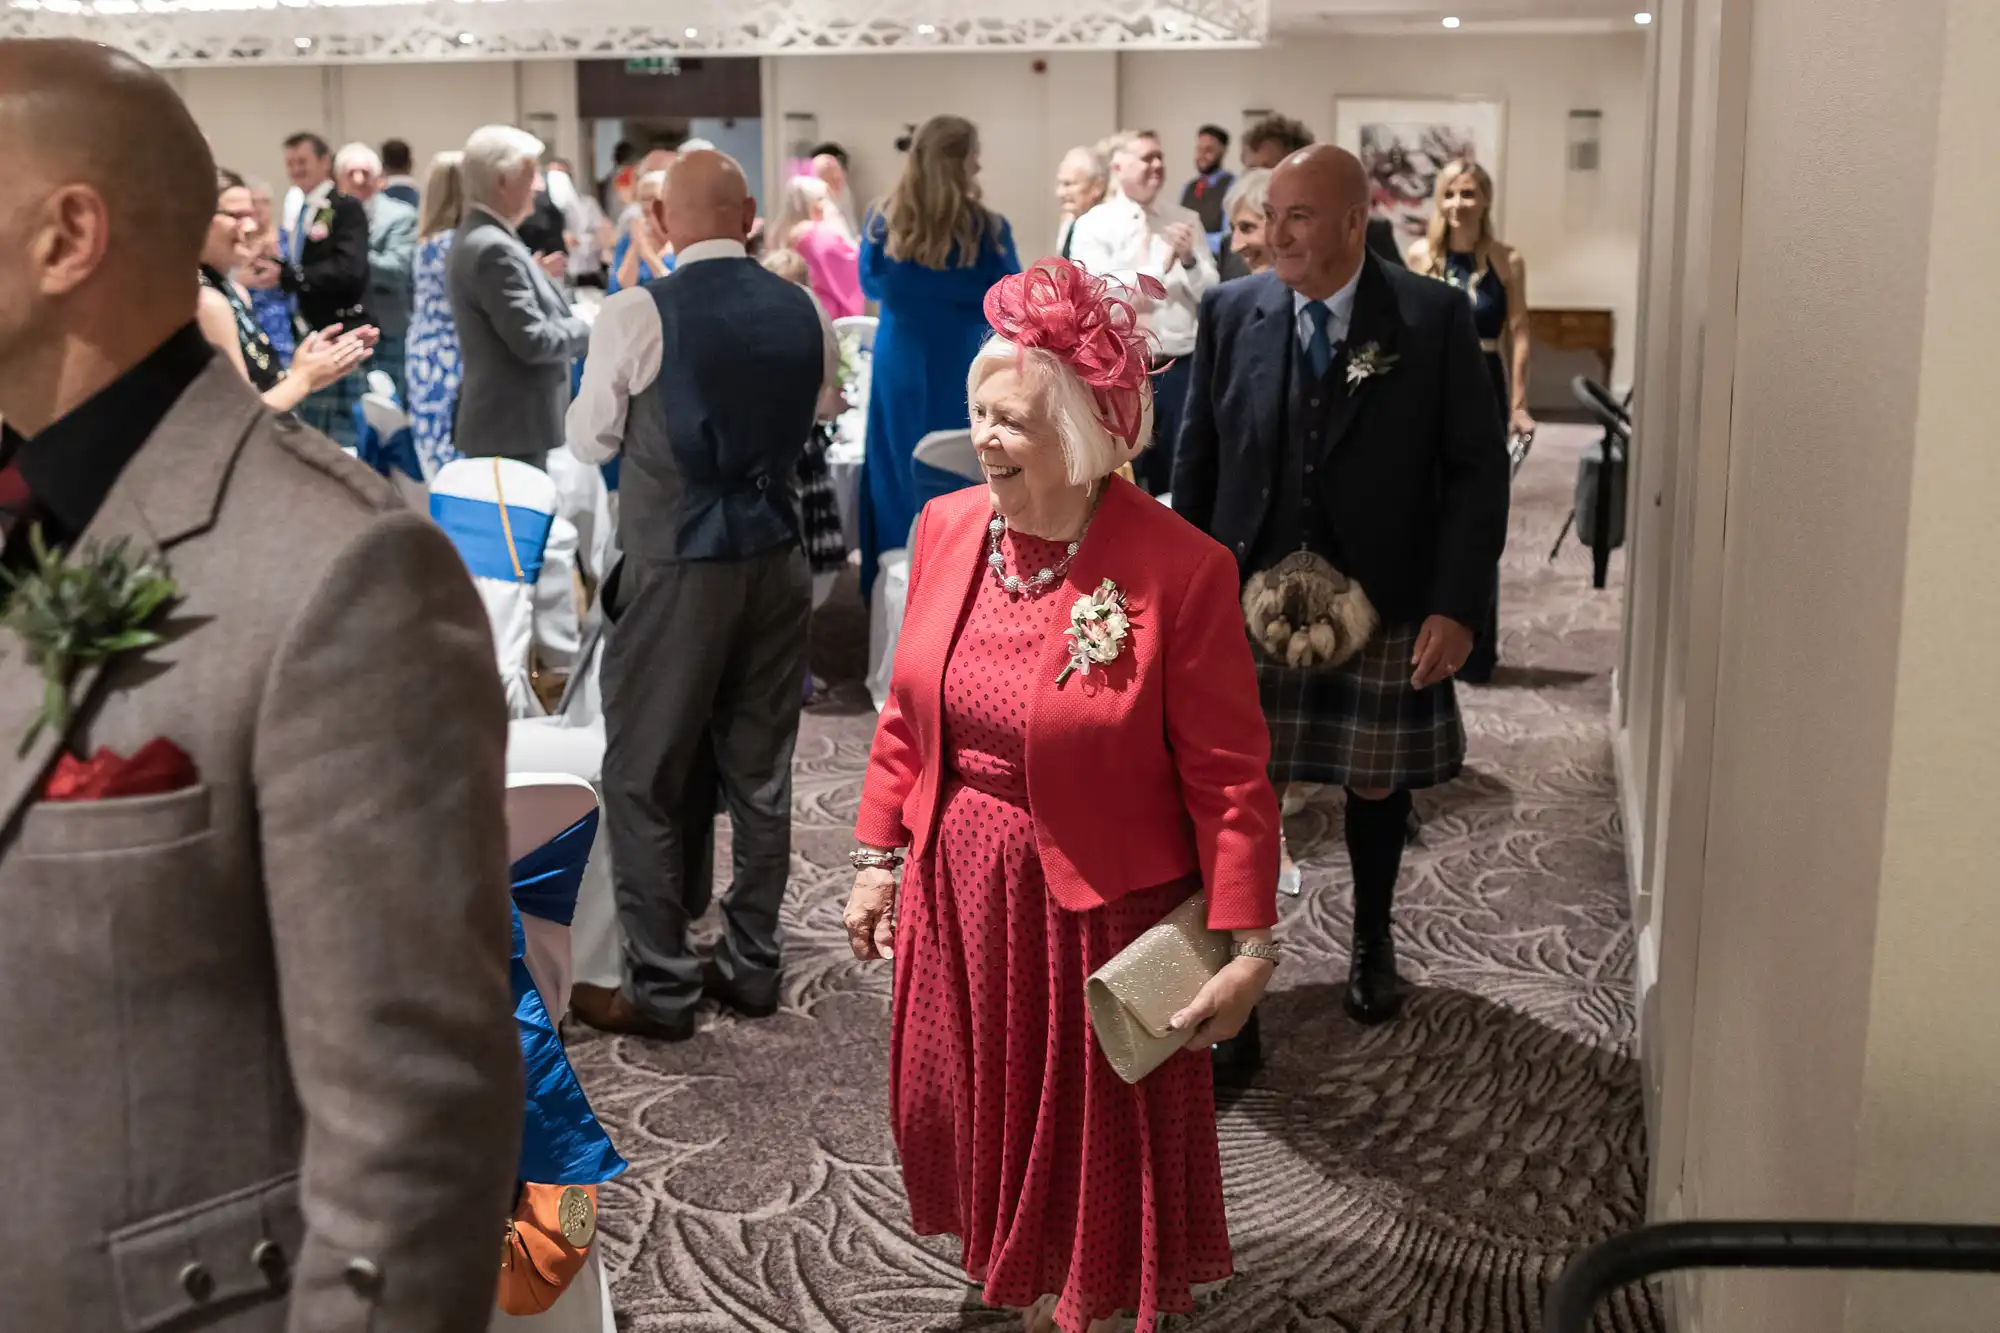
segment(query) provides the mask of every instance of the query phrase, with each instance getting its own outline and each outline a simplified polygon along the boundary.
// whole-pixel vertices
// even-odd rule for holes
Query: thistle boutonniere
[[[1385,374],[1394,367],[1399,358],[1397,354],[1388,352],[1377,342],[1371,341],[1358,349],[1349,358],[1345,371],[1347,384],[1351,388],[1358,386],[1368,379]]]
[[[10,593],[3,621],[21,638],[30,661],[39,667],[45,681],[43,705],[20,744],[25,754],[45,726],[64,732],[71,718],[73,681],[80,669],[159,644],[163,637],[148,625],[181,591],[158,555],[133,558],[124,539],[101,548],[94,545],[80,551],[74,561],[48,549],[38,525],[28,534],[33,565],[23,572],[0,569],[0,577]]]
[[[1130,631],[1125,596],[1110,579],[1104,579],[1096,591],[1078,599],[1072,609],[1067,634],[1070,640],[1070,658],[1055,682],[1060,686],[1075,672],[1089,673],[1093,665],[1107,665],[1119,657]]]

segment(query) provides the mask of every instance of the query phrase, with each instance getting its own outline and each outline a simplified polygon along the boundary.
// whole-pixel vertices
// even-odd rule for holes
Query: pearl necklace
[[[1044,567],[1027,579],[1005,573],[1006,558],[1000,549],[1001,538],[1007,527],[1005,519],[996,514],[989,523],[989,551],[987,563],[1005,590],[1012,595],[1037,595],[1058,582],[1078,552],[1089,527],[1089,518],[1077,539],[1067,543],[1065,554],[1053,567]]]

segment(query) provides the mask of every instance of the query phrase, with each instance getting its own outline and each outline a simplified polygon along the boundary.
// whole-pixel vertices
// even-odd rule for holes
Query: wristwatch
[[[1246,957],[1255,958],[1270,962],[1275,967],[1282,962],[1282,949],[1277,943],[1244,942],[1238,941],[1230,944],[1230,958]]]

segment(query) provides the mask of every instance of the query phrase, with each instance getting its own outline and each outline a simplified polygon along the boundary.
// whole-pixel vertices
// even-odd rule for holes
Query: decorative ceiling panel
[[[978,50],[1213,48],[1256,45],[1268,36],[1270,0],[958,0],[780,0],[735,4],[690,0],[0,0],[0,37],[78,36],[115,44],[158,66],[357,63],[561,57],[646,57]]]

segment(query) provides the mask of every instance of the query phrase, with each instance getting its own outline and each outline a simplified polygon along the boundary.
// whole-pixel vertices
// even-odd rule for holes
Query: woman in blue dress
[[[413,266],[413,309],[406,347],[406,374],[412,437],[421,469],[427,478],[459,455],[453,443],[453,420],[461,379],[459,346],[448,295],[446,273],[450,252],[464,204],[459,152],[443,152],[434,156],[422,197],[418,251]]]
[[[1474,161],[1454,161],[1442,169],[1436,178],[1434,214],[1426,237],[1411,246],[1406,257],[1411,270],[1443,280],[1467,292],[1499,413],[1513,435],[1532,439],[1537,424],[1527,406],[1530,334],[1525,287],[1525,262],[1518,251],[1498,239],[1491,222],[1495,191],[1490,175]],[[1494,595],[1484,620],[1475,629],[1474,649],[1457,678],[1464,683],[1488,684],[1498,661],[1498,619],[1499,571],[1496,566],[1493,583]]]
[[[978,182],[979,139],[973,123],[947,114],[927,121],[913,137],[900,183],[864,224],[859,263],[863,294],[879,304],[879,325],[874,339],[859,526],[864,597],[872,585],[881,551],[905,546],[916,514],[927,499],[967,485],[962,478],[914,462],[916,442],[933,431],[970,428],[965,377],[989,329],[982,305],[987,290],[1021,268],[1008,222],[982,204]]]

